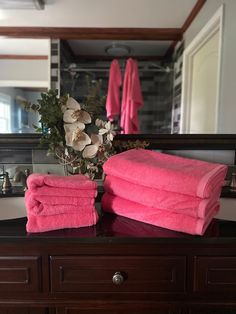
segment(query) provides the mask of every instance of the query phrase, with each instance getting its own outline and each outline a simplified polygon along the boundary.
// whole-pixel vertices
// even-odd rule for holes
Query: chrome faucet
[[[27,188],[27,183],[26,185],[27,177],[28,177],[30,173],[29,169],[26,169],[24,172],[18,168],[16,168],[16,170],[15,174],[13,178],[13,181],[17,183],[20,182],[24,189],[24,192]]]
[[[12,190],[12,186],[10,181],[8,172],[3,173],[5,174],[1,174],[1,175],[3,178],[2,188],[1,188],[3,193],[11,192]]]

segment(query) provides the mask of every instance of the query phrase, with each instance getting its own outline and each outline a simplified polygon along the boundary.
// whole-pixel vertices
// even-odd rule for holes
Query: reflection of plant
[[[138,140],[134,141],[131,140],[125,141],[116,140],[114,144],[115,147],[119,152],[131,149],[138,148],[142,148],[144,149],[148,147],[151,144],[145,141]]]
[[[37,130],[42,132],[41,144],[48,144],[48,151],[58,158],[59,162],[66,166],[70,169],[70,173],[82,173],[87,175],[93,179],[97,173],[102,171],[102,165],[114,152],[112,145],[113,136],[115,135],[111,123],[97,119],[96,110],[92,112],[88,111],[87,106],[91,111],[94,106],[100,106],[102,102],[96,93],[89,95],[85,104],[80,104],[74,99],[68,96],[57,97],[57,91],[50,91],[41,95],[42,99],[38,100],[38,104],[30,105],[27,109],[32,109],[38,112],[41,116],[40,122],[42,123],[42,128]],[[91,97],[94,102],[89,102]],[[96,103],[95,99],[100,100]]]

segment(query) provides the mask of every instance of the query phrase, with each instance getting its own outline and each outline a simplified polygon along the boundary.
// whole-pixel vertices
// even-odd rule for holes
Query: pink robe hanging
[[[143,100],[139,78],[137,62],[131,58],[129,58],[126,65],[124,81],[123,88],[122,100],[121,111],[121,120],[120,124],[122,129],[121,134],[135,134],[140,133],[139,128],[138,114],[138,110],[143,104]]]
[[[111,121],[113,121],[115,116],[120,115],[120,88],[122,84],[122,77],[119,64],[117,60],[115,59],[114,59],[111,64],[109,74],[108,92],[107,97],[106,104],[107,118]]]

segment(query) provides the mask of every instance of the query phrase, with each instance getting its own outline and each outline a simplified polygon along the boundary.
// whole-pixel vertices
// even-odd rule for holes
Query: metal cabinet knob
[[[120,285],[124,282],[124,278],[120,272],[116,272],[113,276],[112,278],[112,282],[116,285]]]

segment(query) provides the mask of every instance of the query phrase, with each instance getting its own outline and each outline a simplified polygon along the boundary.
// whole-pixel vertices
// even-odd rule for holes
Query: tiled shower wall
[[[173,68],[170,62],[164,65],[160,70],[152,66],[152,71],[144,70],[146,71],[140,70],[139,74],[144,101],[144,105],[139,109],[139,120],[141,133],[154,133],[158,134],[163,133],[171,133],[171,118],[172,106],[173,84],[173,71],[166,72],[165,67]],[[96,80],[100,80],[101,84],[101,95],[107,95],[110,62],[106,61],[87,61],[76,64],[77,68],[92,69],[88,71],[82,71],[78,73],[68,72],[68,68],[73,62],[73,60],[68,58],[68,54],[64,53],[61,59],[61,94],[69,93],[73,97],[82,102],[87,93],[87,78],[91,81]],[[122,73],[124,75],[126,60],[119,60]],[[150,62],[139,62],[138,64],[148,68]],[[103,67],[104,71],[95,70]],[[155,63],[159,66],[161,64],[157,62],[151,62]],[[104,106],[104,116],[106,115]]]
[[[174,63],[174,78],[173,82],[174,88],[173,93],[173,97],[172,118],[172,133],[174,134],[178,134],[180,130],[180,125],[181,111],[180,113],[181,103],[182,83],[182,77],[183,57],[184,45],[184,41],[180,42],[178,42],[175,48],[174,57],[175,62]]]
[[[52,39],[51,42],[51,89],[56,90],[58,90],[59,95],[60,93],[60,40],[58,39]]]

